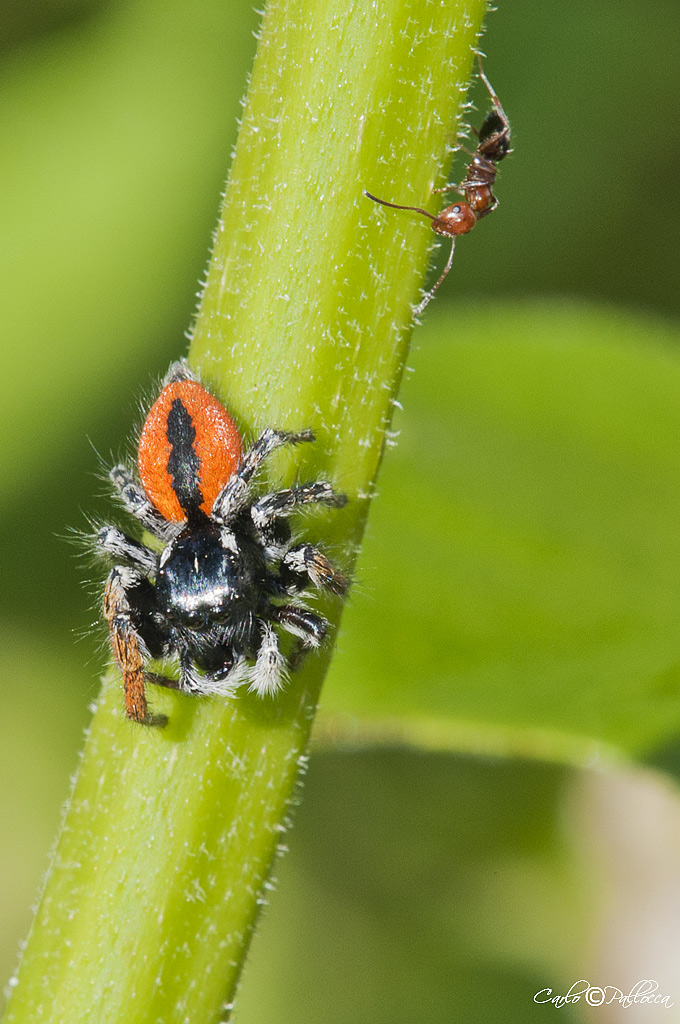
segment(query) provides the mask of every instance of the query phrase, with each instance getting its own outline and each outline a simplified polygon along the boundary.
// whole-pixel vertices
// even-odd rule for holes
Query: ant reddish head
[[[478,57],[480,76],[491,97],[493,108],[486,116],[478,133],[478,145],[467,168],[465,179],[459,185],[448,185],[434,192],[458,191],[464,199],[445,208],[436,216],[419,207],[396,204],[379,198],[366,191],[365,195],[373,201],[392,208],[415,212],[429,219],[433,230],[436,234],[451,237],[451,250],[445,267],[439,279],[414,310],[415,315],[422,313],[448,274],[452,264],[457,236],[470,232],[478,221],[496,208],[498,201],[493,192],[493,187],[497,174],[497,165],[510,151],[510,124],[497,96],[483,70],[480,57]]]

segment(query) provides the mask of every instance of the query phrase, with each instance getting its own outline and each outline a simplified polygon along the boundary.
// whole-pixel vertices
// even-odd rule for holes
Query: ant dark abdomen
[[[478,133],[478,154],[485,158],[493,163],[499,163],[510,151],[510,128],[508,120],[498,101],[497,97],[483,71],[480,63],[480,74],[492,97],[494,104],[494,109],[487,114]]]
[[[445,267],[439,279],[414,310],[415,315],[421,314],[448,274],[452,264],[456,238],[472,230],[478,220],[494,210],[498,204],[493,189],[497,174],[497,165],[510,151],[510,123],[484,71],[479,57],[479,74],[491,97],[493,108],[486,116],[478,133],[478,145],[467,168],[465,178],[459,185],[448,185],[434,191],[438,193],[454,190],[460,193],[464,199],[445,208],[436,216],[419,207],[400,205],[383,200],[367,192],[363,193],[373,201],[392,208],[413,211],[430,219],[432,228],[436,234],[452,238],[451,250]]]

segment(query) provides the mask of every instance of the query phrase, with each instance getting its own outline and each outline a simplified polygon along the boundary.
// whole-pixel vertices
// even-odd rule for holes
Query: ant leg
[[[483,70],[481,53],[477,53],[480,77],[488,90],[492,103],[498,115],[506,126],[509,125],[508,119],[496,93]]]
[[[499,204],[499,200],[493,195],[493,201],[489,207],[477,214],[477,220],[479,220],[486,216],[497,208]]]
[[[273,452],[286,446],[315,441],[312,430],[304,430],[297,433],[267,428],[244,455],[239,466],[215,500],[211,516],[219,522],[224,522],[236,515],[247,505],[249,484],[264,462]]]
[[[164,519],[151,503],[143,489],[135,480],[131,472],[123,464],[113,466],[109,473],[109,477],[116,489],[119,497],[127,511],[140,521],[143,527],[162,539],[166,539],[176,528],[176,524],[170,523]]]
[[[455,248],[455,236],[453,236],[451,242],[451,249],[444,269],[439,279],[429,292],[425,295],[421,301],[414,309],[414,316],[419,316],[430,302],[441,285],[447,276],[451,268],[453,260]]]
[[[304,543],[290,549],[281,560],[280,577],[287,593],[296,593],[305,588],[310,582],[320,589],[325,589],[338,596],[343,595],[349,587],[349,580],[337,570],[323,553],[312,545]]]
[[[463,187],[463,183],[450,183],[442,187],[438,188],[432,190],[432,194],[442,194],[448,192],[456,192],[461,195],[465,195],[465,191]],[[455,150],[455,152],[462,151],[472,159],[474,159],[477,154],[464,146],[458,145]],[[472,128],[471,130],[477,134],[476,129]]]
[[[107,524],[100,528],[96,534],[95,541],[98,550],[130,564],[139,569],[146,575],[155,573],[157,566],[157,556],[155,552],[130,537],[115,527]]]
[[[459,184],[453,183],[444,186],[440,188],[433,189],[431,194],[440,194],[448,192],[456,192],[462,195],[464,194]]]
[[[128,596],[128,590],[140,583],[143,577],[138,572],[122,567],[115,567],[110,573],[106,583],[104,599],[104,615],[109,625],[110,641],[114,656],[122,674],[126,715],[132,720],[146,724],[151,724],[146,700],[144,663],[148,655],[145,645],[132,620],[132,614]]]

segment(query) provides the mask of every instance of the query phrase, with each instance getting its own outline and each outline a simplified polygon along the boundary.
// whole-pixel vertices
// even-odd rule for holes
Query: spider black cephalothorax
[[[320,550],[308,543],[292,543],[287,517],[300,507],[312,504],[341,508],[347,499],[322,480],[254,497],[250,484],[268,456],[283,447],[315,440],[310,430],[295,433],[267,428],[244,454],[238,430],[227,410],[201,386],[184,360],[171,366],[159,397],[148,414],[139,442],[138,463],[141,484],[127,467],[117,464],[108,474],[125,509],[164,544],[160,552],[111,525],[103,525],[96,533],[96,550],[115,562],[105,585],[104,606],[113,652],[123,676],[126,714],[137,722],[153,722],[147,707],[145,684],[150,682],[193,694],[231,694],[244,683],[261,696],[275,694],[283,684],[289,664],[280,649],[275,625],[297,638],[299,652],[320,646],[327,635],[328,621],[291,599],[311,585],[340,596],[347,588],[347,581]],[[177,680],[147,672],[148,659],[177,656],[180,671]]]

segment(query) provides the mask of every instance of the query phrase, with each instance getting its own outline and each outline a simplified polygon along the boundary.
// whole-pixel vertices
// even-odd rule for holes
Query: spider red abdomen
[[[185,521],[201,511],[209,516],[217,497],[240,463],[242,455],[242,442],[235,422],[220,402],[195,381],[185,379],[172,382],[165,387],[149,412],[140,437],[138,452],[138,466],[142,482],[149,499],[165,519],[171,521]]]

